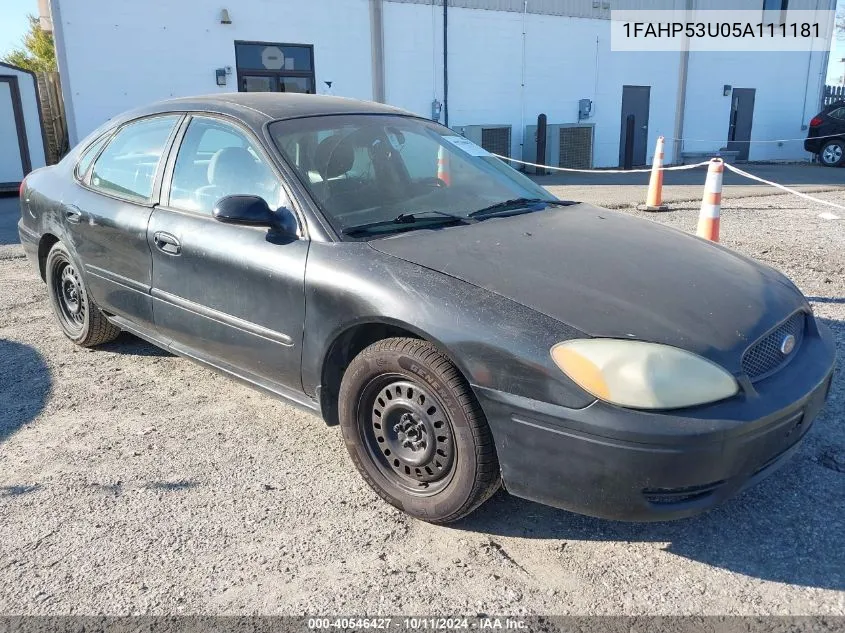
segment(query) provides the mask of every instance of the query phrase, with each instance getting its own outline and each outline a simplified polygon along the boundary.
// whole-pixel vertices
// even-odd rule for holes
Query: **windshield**
[[[477,220],[483,210],[525,207],[526,211],[538,210],[538,202],[557,203],[558,199],[503,162],[449,129],[432,122],[404,116],[367,115],[337,115],[277,121],[268,127],[277,146],[337,231],[348,236],[364,227],[368,237],[442,224]]]

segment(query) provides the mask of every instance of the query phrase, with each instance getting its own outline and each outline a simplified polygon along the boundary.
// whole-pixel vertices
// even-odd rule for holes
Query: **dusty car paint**
[[[61,239],[81,265],[90,293],[115,324],[148,340],[322,414],[328,423],[335,423],[340,349],[380,332],[412,334],[433,342],[445,351],[471,384],[492,427],[506,487],[519,495],[586,513],[643,520],[685,516],[712,506],[753,480],[761,463],[797,445],[824,400],[834,357],[829,333],[813,319],[806,301],[792,283],[774,270],[722,248],[652,223],[586,205],[555,208],[516,217],[492,218],[476,224],[419,230],[368,241],[346,241],[334,231],[271,143],[266,125],[273,120],[334,113],[403,114],[391,107],[327,98],[277,99],[275,95],[245,94],[168,101],[136,111],[105,124],[56,166],[28,175],[22,200],[21,238],[27,255],[41,271],[48,246]],[[174,129],[149,203],[129,203],[91,191],[72,174],[81,151],[100,135],[136,118],[166,112],[186,117],[196,111],[236,121],[264,146],[300,225],[299,237],[279,238],[272,229],[223,225],[212,218],[171,209],[162,195],[185,121]],[[559,341],[586,336],[630,338],[678,346],[718,363],[737,377],[743,393],[725,402],[672,413],[630,411],[595,401],[555,366],[548,351]],[[797,310],[808,313],[808,333],[793,362],[771,379],[755,383],[741,373],[741,354],[757,339]],[[714,477],[735,482],[702,501],[661,508],[640,498],[642,489],[660,473],[631,476],[637,446],[675,444],[677,458],[660,465],[660,472],[674,472],[660,488],[684,488]],[[761,436],[746,459],[727,443],[750,433]],[[806,424],[797,432],[780,428],[798,409],[806,411]],[[156,242],[162,234],[179,241],[178,257],[160,250]],[[711,464],[677,475],[691,452]],[[607,438],[632,443],[605,454]],[[607,473],[608,463],[623,464],[620,472]]]

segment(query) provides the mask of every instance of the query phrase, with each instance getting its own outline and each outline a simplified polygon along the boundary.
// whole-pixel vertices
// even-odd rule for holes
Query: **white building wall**
[[[52,0],[60,63],[73,143],[115,114],[159,98],[238,90],[235,70],[225,87],[216,86],[214,69],[235,64],[234,40],[314,45],[318,92],[331,80],[335,95],[369,99],[373,96],[369,0],[248,0],[211,6],[203,0],[129,2],[110,0]],[[657,135],[666,136],[667,162],[678,160],[672,155],[680,53],[611,53],[609,20],[453,7],[449,11],[449,125],[512,124],[512,156],[522,157],[523,128],[545,112],[550,123],[577,123],[578,99],[592,99],[593,115],[585,122],[595,124],[594,167],[618,165],[623,85],[651,85],[648,155],[650,161]],[[695,53],[690,56],[683,150],[711,152],[726,144],[731,97],[722,96],[722,85],[757,89],[752,140],[804,137],[801,127],[817,110],[823,53],[763,53],[757,54]],[[433,99],[443,100],[442,6],[421,3],[383,2],[385,101],[429,118]],[[783,144],[752,144],[750,159],[808,159],[801,141]],[[219,9],[227,5],[233,24],[219,24]],[[523,57],[523,27],[526,33]]]
[[[58,0],[59,11],[54,10],[57,0],[53,0],[54,27],[65,50],[59,55],[66,101],[71,100],[74,121],[70,122],[71,143],[75,143],[105,121],[124,111],[156,100],[182,96],[237,91],[234,40],[247,40],[314,45],[315,67],[318,90],[331,80],[333,94],[364,99],[372,99],[372,76],[370,26],[367,0],[311,0],[300,2],[269,0],[211,3],[201,0],[147,0],[140,2],[121,0]],[[216,86],[215,69],[228,66],[234,69],[225,87]],[[220,24],[220,9],[228,7],[232,24]]]
[[[822,69],[825,57],[822,52],[767,52],[753,53],[691,53],[684,131],[684,151],[715,151],[726,144],[732,98],[723,94],[724,84],[737,88],[751,88],[756,89],[749,160],[805,160],[810,156],[803,148],[803,140],[807,132],[802,128],[819,110],[819,96],[824,77]],[[796,139],[782,143],[760,142],[779,139]]]
[[[450,8],[449,13],[449,122],[452,127],[477,124],[512,124],[512,156],[522,157],[521,143],[525,125],[535,124],[539,113],[546,113],[549,123],[578,123],[578,100],[584,98],[593,100],[593,116],[584,123],[595,123],[594,166],[603,167],[618,165],[621,124],[622,85],[651,85],[648,156],[651,156],[658,135],[672,136],[680,55],[676,53],[611,53],[609,21],[603,20],[497,11]],[[384,5],[386,101],[425,116],[430,116],[432,99],[443,100],[442,8],[430,5],[388,2]],[[523,19],[525,27],[525,87],[523,91]],[[671,161],[671,145],[667,145],[668,157]]]

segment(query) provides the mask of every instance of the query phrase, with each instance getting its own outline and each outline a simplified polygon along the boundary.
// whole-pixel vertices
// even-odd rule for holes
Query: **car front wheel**
[[[46,280],[52,307],[66,336],[77,345],[88,347],[98,345],[112,340],[119,335],[120,329],[110,323],[94,303],[88,294],[78,267],[63,244],[59,241],[50,249],[46,262]]]
[[[394,338],[380,341],[364,349],[351,363],[343,376],[339,396],[339,417],[345,443],[354,464],[369,485],[387,502],[417,518],[434,523],[450,523],[468,515],[496,491],[500,483],[500,472],[492,436],[484,416],[467,382],[448,358],[429,342],[408,338]]]
[[[819,155],[821,163],[827,166],[833,167],[845,164],[845,141],[839,140],[832,140],[823,147]]]

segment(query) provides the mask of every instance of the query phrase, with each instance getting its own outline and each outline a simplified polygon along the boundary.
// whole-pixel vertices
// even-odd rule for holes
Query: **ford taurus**
[[[91,347],[109,341],[123,330],[320,414],[328,424],[339,424],[352,461],[370,486],[387,502],[422,520],[443,523],[460,520],[502,485],[513,494],[581,513],[616,519],[645,521],[686,517],[712,507],[772,472],[794,452],[826,400],[834,362],[833,338],[796,287],[781,273],[729,250],[664,226],[589,205],[559,200],[496,157],[445,127],[392,107],[331,97],[267,94],[228,94],[166,101],[119,116],[92,133],[57,165],[32,172],[22,184],[20,238],[28,257],[46,284],[59,325],[72,343]]]

